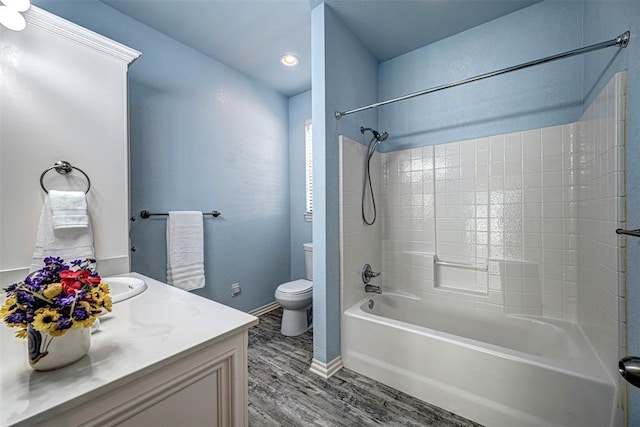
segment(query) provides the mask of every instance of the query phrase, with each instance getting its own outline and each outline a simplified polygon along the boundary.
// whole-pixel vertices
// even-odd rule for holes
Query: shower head
[[[371,131],[373,135],[374,138],[376,139],[377,143],[381,143],[385,141],[388,137],[390,135],[386,131],[381,134],[372,128],[367,128],[361,127],[360,130],[363,135],[365,131]]]

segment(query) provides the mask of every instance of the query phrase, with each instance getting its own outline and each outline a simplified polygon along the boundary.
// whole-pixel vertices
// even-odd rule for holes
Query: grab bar
[[[434,257],[434,266],[437,265],[466,269],[487,272],[488,270],[488,265],[462,263],[454,262],[441,261]]]

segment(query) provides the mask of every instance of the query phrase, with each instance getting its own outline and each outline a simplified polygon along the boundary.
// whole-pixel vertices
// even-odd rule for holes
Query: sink
[[[110,294],[112,299],[112,303],[117,303],[135,296],[143,292],[147,289],[147,284],[142,279],[131,277],[103,277],[101,282],[108,284],[110,289]]]

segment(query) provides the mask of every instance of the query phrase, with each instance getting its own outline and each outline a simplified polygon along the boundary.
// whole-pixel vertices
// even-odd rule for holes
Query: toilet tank
[[[303,246],[304,250],[305,262],[306,275],[306,279],[312,281],[313,279],[313,248],[312,243],[304,243]]]

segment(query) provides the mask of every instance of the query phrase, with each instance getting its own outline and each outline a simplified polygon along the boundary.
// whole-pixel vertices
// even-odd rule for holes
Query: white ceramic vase
[[[29,326],[28,331],[28,355],[30,366],[34,369],[40,371],[46,371],[61,368],[69,365],[81,359],[88,351],[90,347],[91,333],[91,328],[69,329],[64,335],[55,337],[50,335],[47,331],[38,331]]]

